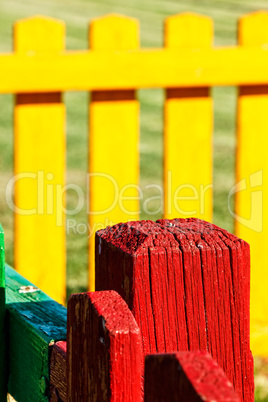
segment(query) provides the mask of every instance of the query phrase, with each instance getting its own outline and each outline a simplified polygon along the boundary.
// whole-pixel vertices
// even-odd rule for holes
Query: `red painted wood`
[[[59,341],[54,344],[51,348],[50,361],[50,401],[53,402],[63,401],[63,402],[67,401],[67,380],[66,353],[66,349],[67,343],[64,341]]]
[[[179,352],[171,354],[160,354],[147,356],[145,362],[145,402],[158,402],[162,401],[177,402],[201,402],[205,401],[222,402],[237,402],[240,400],[233,387],[223,371],[207,352],[203,351],[196,351],[194,352]]]
[[[131,222],[116,225],[97,232],[96,237],[96,290],[112,289],[117,291],[127,303],[141,329],[144,354],[191,350],[207,350],[223,369],[229,379],[233,384],[241,399],[248,402],[254,399],[253,361],[249,346],[249,305],[250,271],[249,244],[220,228],[203,221],[192,218],[168,220]]]
[[[142,357],[141,336],[140,331],[134,318],[127,305],[115,291],[105,291],[72,295],[68,301],[67,336],[68,353],[67,362],[68,388],[68,400],[73,402],[90,401],[111,401],[124,402],[141,400],[141,371]]]

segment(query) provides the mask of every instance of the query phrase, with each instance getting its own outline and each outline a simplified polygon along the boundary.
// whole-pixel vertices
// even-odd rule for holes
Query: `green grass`
[[[87,40],[88,22],[93,18],[111,12],[121,13],[139,19],[141,32],[141,47],[160,47],[163,42],[163,25],[165,17],[179,12],[190,11],[204,14],[213,18],[215,30],[215,45],[236,45],[237,27],[237,20],[242,15],[268,6],[266,1],[256,0],[253,4],[252,0],[183,0],[179,2],[174,0],[94,0],[49,0],[45,2],[40,0],[2,0],[0,4],[0,52],[8,52],[12,50],[12,25],[16,20],[36,14],[42,14],[61,19],[66,23],[67,32],[66,45],[68,49],[87,49]],[[234,182],[234,171],[236,95],[236,88],[214,88],[212,92],[214,100],[214,223],[233,232],[233,221],[228,209],[227,201],[228,193]],[[147,189],[148,184],[162,184],[162,152],[163,110],[164,94],[162,89],[157,90],[139,90],[138,95],[141,105],[141,133],[140,150],[141,186],[147,198],[159,194],[155,189]],[[88,93],[66,93],[64,97],[67,109],[67,182],[81,185],[85,192],[86,186],[88,135]],[[13,96],[0,94],[0,220],[5,230],[7,257],[8,263],[13,264],[13,217],[6,205],[5,196],[5,186],[12,174],[13,146]],[[86,235],[75,235],[71,233],[67,237],[67,293],[85,291],[87,283],[87,250],[88,240]],[[268,365],[256,360],[256,381],[258,385],[255,400],[262,401],[268,400],[268,394],[265,390],[265,381],[267,386]],[[88,222],[85,209],[75,217],[78,223]],[[68,206],[75,205],[76,199],[72,192],[67,195]],[[149,209],[154,212],[159,206],[159,201],[149,203]],[[142,212],[142,218],[156,219],[162,214],[148,215]]]

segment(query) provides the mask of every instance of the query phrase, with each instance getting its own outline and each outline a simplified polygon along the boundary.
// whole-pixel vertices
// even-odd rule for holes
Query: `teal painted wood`
[[[18,402],[49,401],[49,350],[51,345],[56,341],[66,339],[67,309],[36,288],[28,281],[6,264],[6,293],[7,329],[9,342],[8,353],[9,366],[8,381],[8,391]]]
[[[4,239],[4,234],[1,224],[0,226],[0,401],[4,401],[6,398],[6,380],[5,375],[6,375],[5,352],[6,348],[5,347],[6,343],[5,342],[5,262]]]

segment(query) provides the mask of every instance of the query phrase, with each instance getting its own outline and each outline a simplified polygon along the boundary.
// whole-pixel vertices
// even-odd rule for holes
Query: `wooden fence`
[[[212,216],[212,142],[213,108],[209,87],[217,85],[239,85],[237,116],[237,145],[235,202],[236,234],[249,242],[252,250],[251,309],[251,334],[253,353],[268,355],[268,341],[267,258],[264,252],[268,238],[268,210],[262,208],[267,197],[268,185],[265,180],[268,170],[268,160],[266,156],[268,123],[267,115],[268,101],[268,14],[262,11],[240,18],[238,33],[238,47],[216,48],[212,46],[213,38],[212,22],[209,18],[189,13],[168,17],[165,23],[164,49],[140,49],[138,24],[136,20],[118,15],[110,15],[91,21],[89,33],[89,51],[64,51],[65,27],[61,21],[39,16],[19,21],[14,25],[14,53],[0,55],[0,93],[15,93],[16,97],[14,118],[15,144],[15,251],[15,268],[59,302],[65,301],[65,270],[66,260],[64,199],[65,181],[65,108],[61,97],[62,91],[73,90],[93,91],[89,108],[89,164],[90,184],[89,223],[92,230],[106,226],[106,222],[118,222],[139,219],[139,151],[139,105],[134,91],[140,88],[166,88],[164,112],[164,218],[180,217],[177,206],[179,199],[184,211],[196,211],[192,215],[211,222]],[[89,288],[94,291],[94,235],[89,239]],[[127,196],[127,208],[120,207],[119,198],[125,202]],[[179,192],[185,185],[185,192]],[[187,186],[191,186],[190,195]]]
[[[3,233],[0,229],[1,252],[0,267],[1,290],[0,375],[0,397],[4,402],[7,391],[19,402],[44,401],[159,401],[233,401],[254,401],[253,361],[249,344],[249,312],[250,264],[249,245],[226,231],[206,222],[192,218],[183,220],[135,221],[109,227],[96,233],[96,285],[97,291],[71,295],[67,309],[53,300],[4,263]]]

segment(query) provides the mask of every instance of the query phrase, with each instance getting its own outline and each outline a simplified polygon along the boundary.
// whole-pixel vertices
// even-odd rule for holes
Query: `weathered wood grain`
[[[66,334],[67,309],[54,301],[11,268],[6,265],[6,299],[7,321],[6,329],[7,335],[9,341],[7,350],[8,358],[8,392],[18,401],[28,402],[37,401],[49,401],[49,346],[58,340],[66,340]]]
[[[68,401],[76,402],[87,401],[120,401],[124,402],[141,400],[141,377],[142,351],[140,330],[134,318],[123,299],[114,290],[104,292],[95,292],[72,295],[68,303],[68,315],[67,346],[68,354],[67,367],[68,389]]]
[[[60,341],[55,343],[55,344],[51,346],[50,363],[50,401],[53,402],[67,401],[67,372],[66,351],[67,343],[64,341]]]
[[[166,354],[150,355],[146,357],[145,364],[145,402],[158,402],[162,401],[177,402],[201,402],[205,401],[210,402],[239,402],[240,400],[233,387],[223,371],[207,352],[203,351],[197,351],[193,352],[179,352],[171,354]]]
[[[141,329],[144,354],[191,350],[207,350],[218,363],[234,386],[243,401],[253,401],[254,388],[253,371],[253,361],[249,346],[249,307],[250,267],[249,244],[226,231],[204,221],[196,219],[176,219],[170,220],[131,222],[116,225],[97,232],[96,237],[96,290],[112,289],[117,291],[127,303]]]

